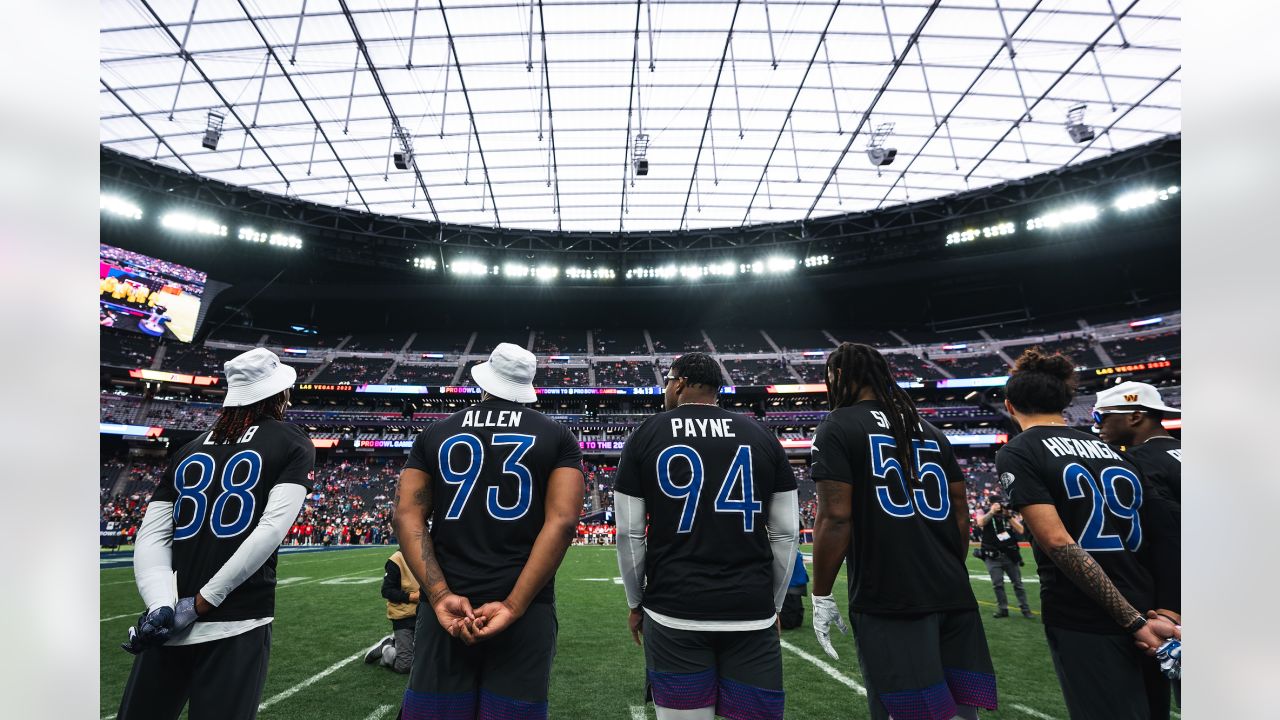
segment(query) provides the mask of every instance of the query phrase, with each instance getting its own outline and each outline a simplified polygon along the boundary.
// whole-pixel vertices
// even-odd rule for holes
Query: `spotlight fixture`
[[[649,134],[637,134],[633,146],[633,156],[632,160],[634,173],[637,176],[648,176],[649,162],[646,156],[649,143]]]
[[[401,149],[393,154],[393,162],[396,168],[400,170],[409,170],[413,163],[413,158],[412,139],[408,130],[397,123],[393,129],[393,134],[400,140]]]
[[[890,165],[896,157],[897,152],[895,148],[885,147],[884,144],[893,132],[895,123],[891,121],[877,125],[873,132],[866,151],[868,157],[872,165],[878,167]]]
[[[1068,110],[1065,126],[1067,131],[1073,142],[1080,144],[1092,141],[1095,137],[1095,131],[1084,122],[1086,104],[1077,104]]]
[[[216,150],[221,136],[223,124],[225,117],[222,113],[209,109],[207,119],[207,125],[202,144],[203,147],[210,150]]]

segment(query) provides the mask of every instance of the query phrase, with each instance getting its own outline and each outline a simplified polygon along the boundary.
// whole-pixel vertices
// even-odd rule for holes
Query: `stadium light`
[[[781,273],[790,272],[796,268],[796,259],[782,256],[771,256],[765,260],[766,269],[771,273]]]
[[[946,242],[947,246],[970,242],[978,238],[989,238],[1005,236],[1016,233],[1016,225],[1011,222],[1003,222],[997,224],[981,228],[953,232],[947,235]]]
[[[241,227],[238,236],[241,240],[258,243],[268,244],[279,247],[284,247],[292,249],[299,249],[303,246],[301,239],[295,236],[279,233],[266,233],[257,231],[250,227]]]
[[[163,227],[174,231],[201,235],[227,237],[227,227],[214,220],[179,212],[172,212],[163,216],[161,223]]]
[[[1092,221],[1098,217],[1098,208],[1090,204],[1080,204],[1028,220],[1026,225],[1028,230],[1055,229],[1065,225],[1072,225]]]
[[[486,263],[467,259],[460,259],[452,262],[449,266],[451,272],[456,275],[471,276],[482,276],[489,273],[489,268]]]
[[[555,279],[559,274],[559,270],[556,266],[543,265],[536,268],[535,273],[537,279],[544,282],[548,282]]]
[[[521,278],[528,277],[532,270],[527,266],[515,263],[509,263],[503,266],[503,275],[510,278]]]
[[[412,262],[415,268],[430,271],[434,271],[437,267],[437,262],[434,258],[428,257],[422,257],[418,258],[413,258]]]
[[[826,265],[830,263],[830,256],[825,254],[823,255],[806,257],[804,261],[804,267],[817,267]]]
[[[129,201],[119,197],[110,195],[100,195],[100,210],[128,219],[135,220],[141,219],[143,214],[141,209]]]
[[[616,273],[612,268],[602,267],[591,269],[582,268],[574,266],[571,266],[565,269],[565,276],[570,279],[615,279]],[[627,276],[629,278],[634,277],[629,270]]]
[[[1151,205],[1177,195],[1180,190],[1178,185],[1172,185],[1166,188],[1158,189],[1145,189],[1128,193],[1117,198],[1114,203],[1114,207],[1120,211],[1125,212]]]

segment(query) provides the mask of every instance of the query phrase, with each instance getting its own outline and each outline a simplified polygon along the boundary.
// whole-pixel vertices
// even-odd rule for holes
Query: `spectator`
[[[414,650],[414,637],[420,593],[419,584],[408,568],[401,552],[397,549],[385,564],[381,595],[387,602],[387,616],[391,623],[393,633],[385,637],[367,653],[364,659],[367,664],[375,663],[401,674],[407,674],[412,666]]]

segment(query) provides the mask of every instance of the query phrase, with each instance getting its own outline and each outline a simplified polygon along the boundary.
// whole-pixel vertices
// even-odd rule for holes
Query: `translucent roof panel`
[[[1167,0],[1012,0],[837,2],[830,0],[639,0],[467,0],[456,2],[409,0],[178,0],[102,0],[100,44],[101,142],[113,149],[221,181],[328,205],[449,223],[499,227],[583,231],[696,229],[812,219],[917,201],[1014,180],[1088,160],[1181,131],[1180,3]],[[1065,126],[1074,107],[1096,137],[1076,143]],[[892,163],[876,168],[866,152],[873,143],[898,151]],[[211,113],[224,115],[215,150],[202,147]],[[397,169],[392,155],[410,147],[409,169]],[[635,176],[633,159],[643,154],[648,175]]]

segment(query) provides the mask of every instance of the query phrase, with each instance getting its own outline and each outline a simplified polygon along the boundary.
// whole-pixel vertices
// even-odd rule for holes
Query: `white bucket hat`
[[[493,350],[488,361],[474,365],[470,370],[470,374],[477,386],[491,395],[502,399],[519,403],[533,403],[538,399],[532,383],[536,372],[536,358],[531,352],[519,346],[509,343],[500,343]]]
[[[294,367],[283,364],[277,355],[264,348],[254,348],[224,363],[224,371],[227,381],[227,393],[224,400],[223,407],[234,407],[247,406],[272,396],[292,386],[298,377]]]
[[[1134,381],[1128,381],[1097,393],[1094,410],[1099,410],[1107,408],[1123,408],[1146,409],[1164,413],[1180,415],[1182,410],[1165,405],[1158,390],[1150,384]]]

